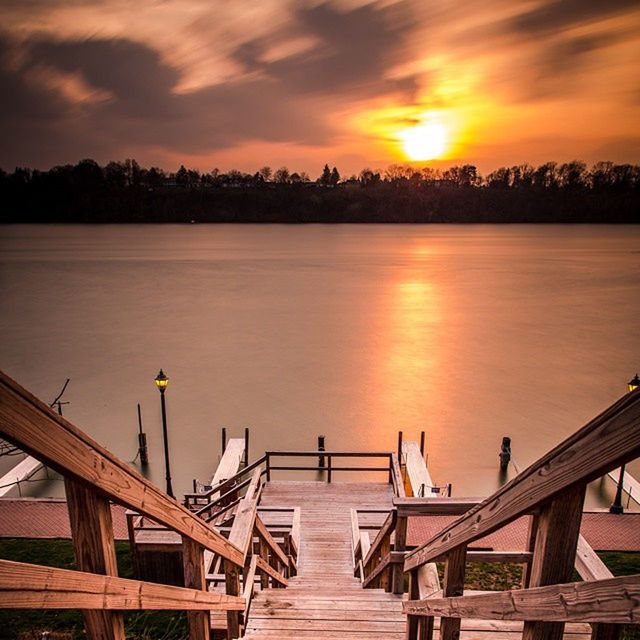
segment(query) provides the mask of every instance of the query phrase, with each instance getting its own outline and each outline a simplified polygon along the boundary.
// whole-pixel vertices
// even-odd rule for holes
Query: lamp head
[[[629,392],[631,392],[637,389],[640,385],[640,379],[638,375],[638,373],[636,373],[636,375],[627,383]]]
[[[156,386],[157,386],[161,393],[163,393],[167,386],[169,381],[169,379],[164,373],[162,369],[161,369],[155,379]]]

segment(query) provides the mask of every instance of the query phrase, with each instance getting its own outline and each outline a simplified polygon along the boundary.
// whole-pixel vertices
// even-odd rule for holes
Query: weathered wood
[[[464,588],[466,557],[466,546],[463,545],[449,551],[445,564],[443,596],[448,597],[455,597],[462,596]],[[460,621],[458,618],[442,616],[440,624],[440,640],[458,640],[460,631]]]
[[[539,512],[529,518],[526,547],[529,552],[533,553],[535,546],[538,528],[539,518]],[[532,558],[523,565],[522,584],[523,588],[527,588],[530,586],[531,572],[531,566]]]
[[[586,540],[582,535],[579,535],[577,545],[575,567],[582,579],[588,581],[606,579],[613,577],[613,575]]]
[[[402,452],[405,458],[406,470],[412,489],[413,496],[418,497],[427,496],[430,492],[433,482],[426,465],[424,459],[416,442],[404,442],[402,445]]]
[[[405,564],[405,571],[418,566],[462,544],[468,544],[490,533],[530,511],[534,507],[551,498],[569,485],[586,483],[601,476],[608,471],[640,456],[640,389],[624,396],[617,402],[524,471],[498,491],[409,555]]]
[[[397,454],[395,452],[391,454],[391,476],[394,488],[395,495],[401,498],[406,498],[406,493],[404,483]]]
[[[253,556],[256,558],[257,568],[264,573],[270,576],[274,581],[283,586],[286,587],[288,583],[287,579],[275,569],[272,565],[264,561],[260,556]]]
[[[264,562],[268,564],[269,556],[269,548],[265,540],[260,536],[258,540],[259,550],[259,556]],[[263,572],[260,575],[261,588],[265,589],[269,588],[269,575]]]
[[[582,485],[574,485],[557,494],[553,499],[541,506],[531,568],[530,585],[534,587],[565,583],[571,579],[574,567],[586,487]],[[560,622],[550,622],[533,620],[524,624],[523,640],[562,640],[565,625]]]
[[[240,583],[240,570],[237,565],[227,560],[224,561],[225,577],[225,587],[227,595],[233,597],[239,596],[241,592]],[[239,610],[227,610],[227,640],[231,640],[239,637],[241,632],[240,615]],[[244,609],[244,599],[242,598],[243,604],[242,612]]]
[[[204,548],[200,545],[183,536],[182,545],[182,551],[185,587],[205,591],[207,590],[204,562]],[[210,614],[208,610],[205,611],[191,612],[187,613],[190,640],[209,640],[211,624],[210,619]]]
[[[80,571],[117,577],[117,564],[110,503],[107,499],[90,488],[65,477],[65,489],[76,564]],[[90,638],[98,638],[106,640],[125,640],[124,621],[122,614],[103,610],[103,606],[96,609],[83,611],[84,620],[87,634]]]
[[[394,550],[397,552],[404,552],[406,549],[407,527],[408,522],[406,516],[397,516],[395,535]],[[400,564],[394,564],[392,571],[392,590],[394,594],[402,594],[404,591],[404,575],[403,566]]]
[[[415,516],[438,515],[462,515],[482,502],[482,498],[440,498],[394,497],[393,503],[398,512],[398,516]]]
[[[523,621],[542,618],[559,623],[570,622],[582,622],[628,624],[640,624],[640,574],[597,581],[557,584],[543,587],[450,598],[429,598],[425,600],[403,602],[403,609],[407,615],[422,616],[435,616],[498,620],[518,620]]]
[[[20,482],[28,479],[44,466],[41,462],[31,456],[27,456],[17,464],[9,471],[0,478],[0,497],[4,497]]]
[[[0,560],[0,609],[104,609],[109,611],[132,610],[185,610],[189,611],[208,610],[244,610],[244,598],[230,598],[222,594],[134,580],[4,560]]]
[[[264,524],[260,517],[256,515],[255,522],[255,529],[257,534],[266,542],[272,553],[285,567],[288,566],[288,557],[271,535]]]
[[[395,528],[397,516],[397,511],[392,508],[375,538],[368,552],[364,558],[363,563],[366,569],[375,554],[379,554],[380,547],[385,539],[389,537]]]
[[[252,555],[248,571],[244,574],[243,587],[243,596],[245,600],[244,617],[246,619],[249,613],[254,591],[254,582],[257,566],[258,556]]]
[[[235,562],[241,563],[240,553],[231,544],[188,510],[144,478],[64,418],[60,416],[2,372],[0,372],[0,432],[4,437],[64,476],[95,487],[105,496],[117,503],[135,510],[198,542],[207,548]]]
[[[431,596],[441,590],[439,576],[437,566],[435,563],[427,563],[419,568],[417,572],[418,592],[419,598],[423,599]]]
[[[228,540],[241,551],[243,563],[248,554],[253,535],[253,530],[257,512],[256,485],[260,480],[260,469],[255,469],[253,473],[251,485],[245,496],[239,504]]]
[[[621,626],[616,624],[594,623],[592,626],[591,640],[618,640],[621,634]]]
[[[299,553],[300,545],[300,522],[301,512],[299,507],[293,508],[293,515],[290,536],[294,548],[296,559]]]

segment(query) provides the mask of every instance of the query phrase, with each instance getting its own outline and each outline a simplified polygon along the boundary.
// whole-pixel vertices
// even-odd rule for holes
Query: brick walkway
[[[0,538],[70,538],[70,532],[66,504],[63,499],[35,499],[31,498],[15,499],[0,499]],[[586,512],[583,517],[581,532],[594,549],[601,551],[640,551],[640,513],[626,513],[622,515],[613,515],[606,512]],[[502,550],[524,550],[528,526],[526,518],[521,518],[500,530],[472,544],[471,548]],[[410,517],[408,531],[408,545],[417,546],[431,538],[456,518],[449,516]],[[113,504],[112,510],[115,539],[122,540],[128,539],[124,508]]]

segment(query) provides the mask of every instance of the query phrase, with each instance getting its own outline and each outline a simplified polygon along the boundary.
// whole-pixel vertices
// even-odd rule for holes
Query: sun
[[[447,131],[443,124],[436,121],[421,124],[404,130],[398,135],[401,141],[405,152],[410,159],[416,161],[424,161],[434,159],[439,157],[444,153],[447,142]]]

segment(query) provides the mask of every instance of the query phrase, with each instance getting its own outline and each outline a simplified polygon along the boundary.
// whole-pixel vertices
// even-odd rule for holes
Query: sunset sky
[[[250,0],[3,0],[0,4],[0,166],[9,171],[17,165],[45,168],[91,156],[101,163],[129,157],[173,171],[182,163],[203,171],[237,169],[254,172],[263,165],[284,166],[317,177],[325,162],[337,165],[343,175],[411,160],[418,165],[447,166],[461,162],[475,164],[483,173],[506,164],[573,159],[640,163],[640,0],[461,0],[348,0],[320,1]]]

